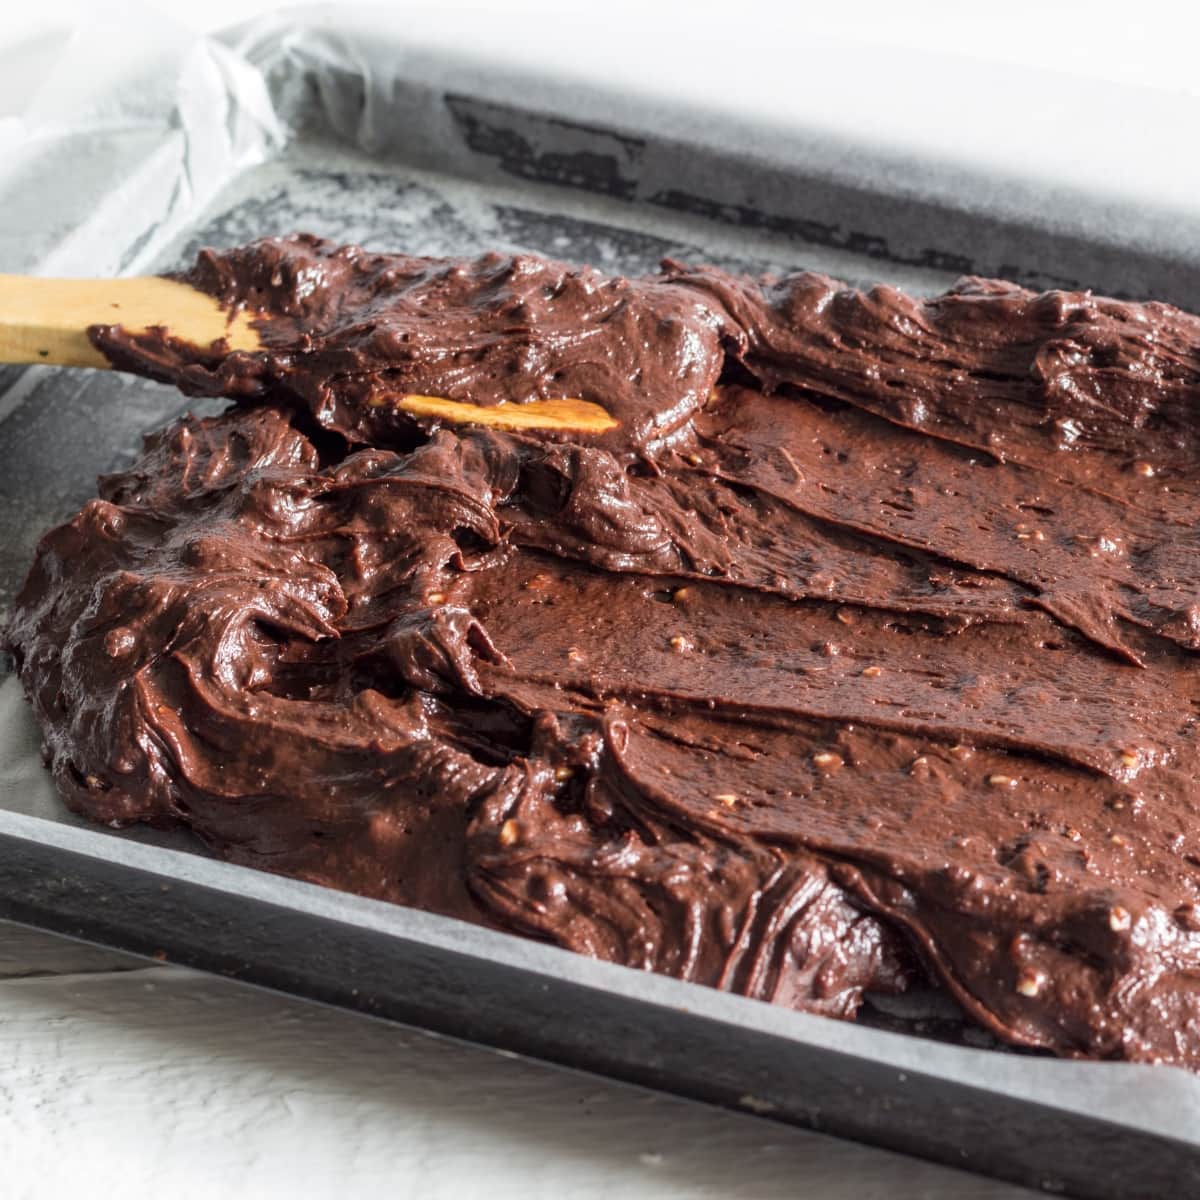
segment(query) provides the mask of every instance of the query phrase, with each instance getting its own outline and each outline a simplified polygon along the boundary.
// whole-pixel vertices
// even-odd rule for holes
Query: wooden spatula
[[[256,323],[270,318],[242,310],[230,313],[213,297],[180,281],[155,276],[100,280],[55,279],[0,274],[0,362],[107,368],[112,365],[91,343],[86,330],[95,325],[120,325],[133,334],[162,326],[173,338],[206,350],[223,338],[229,351],[254,351],[264,348]],[[613,430],[619,423],[601,406],[586,400],[565,398],[486,406],[431,396],[402,394],[385,401],[414,416],[512,430],[544,429],[551,431],[597,434]]]

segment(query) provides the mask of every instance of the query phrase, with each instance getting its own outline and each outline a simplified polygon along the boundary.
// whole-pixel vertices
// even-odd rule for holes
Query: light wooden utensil
[[[162,325],[178,338],[202,348],[224,337],[235,351],[260,349],[260,337],[244,310],[230,316],[213,297],[178,281],[153,276],[107,280],[87,279],[56,279],[0,275],[0,363],[35,363],[98,368],[109,368],[108,360],[90,343],[87,333],[89,326],[119,324],[134,334]]]
[[[175,339],[205,349],[224,338],[230,351],[252,351],[264,348],[255,323],[270,317],[241,310],[230,313],[213,297],[179,281],[155,276],[100,280],[55,279],[0,274],[0,362],[110,369],[111,364],[89,341],[87,328],[98,325],[119,325],[132,334],[162,327]],[[565,398],[486,406],[441,397],[403,394],[372,399],[373,407],[392,406],[419,417],[512,430],[540,429],[594,434],[616,429],[618,422],[600,405],[580,399]]]

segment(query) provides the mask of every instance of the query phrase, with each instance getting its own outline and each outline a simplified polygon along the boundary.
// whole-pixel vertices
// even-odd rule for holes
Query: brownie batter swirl
[[[859,293],[810,273],[757,282],[668,262],[653,278],[618,279],[527,256],[458,261],[379,255],[298,235],[202,256],[185,278],[229,304],[268,313],[262,352],[206,355],[157,333],[92,332],[114,364],[240,402],[216,419],[186,418],[148,440],[142,459],[43,541],[6,632],[62,794],[71,808],[107,823],[183,824],[231,860],[549,940],[576,951],[824,1014],[852,1017],[865,990],[896,991],[925,974],[945,986],[977,1021],[1011,1043],[1067,1054],[1200,1064],[1200,854],[1197,653],[1200,648],[1200,320],[1172,308],[969,279],[930,301],[882,287]],[[570,396],[603,404],[620,426],[597,437],[445,427],[395,407],[406,392],[494,405]]]

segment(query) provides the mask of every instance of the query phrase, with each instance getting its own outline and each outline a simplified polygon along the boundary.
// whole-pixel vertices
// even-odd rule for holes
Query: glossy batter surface
[[[669,263],[653,279],[621,280],[530,257],[452,261],[375,255],[298,236],[202,257],[188,278],[226,301],[263,311],[264,352],[220,357],[150,336],[97,328],[93,339],[119,365],[243,402],[216,419],[186,419],[150,439],[142,460],[42,543],[7,633],[66,802],[103,822],[183,823],[229,859],[555,941],[574,950],[830,1015],[852,1016],[865,990],[894,991],[925,975],[947,987],[974,1018],[1010,1042],[1071,1054],[1200,1064],[1200,913],[1196,653],[1200,647],[1199,320],[1176,310],[969,279],[931,301],[880,288],[861,294],[809,273],[757,282]],[[393,405],[406,392],[493,404],[573,395],[605,405],[621,425],[599,438],[517,434],[415,421]]]

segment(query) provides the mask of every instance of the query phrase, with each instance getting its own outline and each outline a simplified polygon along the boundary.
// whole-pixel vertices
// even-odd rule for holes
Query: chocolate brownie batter
[[[881,287],[859,293],[811,273],[758,282],[669,263],[654,278],[618,279],[527,256],[455,261],[379,255],[295,236],[201,257],[186,279],[227,302],[262,312],[263,351],[228,355],[103,327],[92,338],[116,365],[241,402],[216,419],[187,418],[149,439],[142,459],[43,541],[7,633],[67,804],[105,823],[185,824],[228,859],[550,940],[581,952],[824,1014],[852,1016],[865,990],[898,990],[924,974],[945,986],[977,1021],[1011,1043],[1069,1054],[1200,1064],[1200,852],[1197,652],[1200,648],[1200,320],[1171,308],[968,279],[931,301]],[[602,403],[620,424],[602,436],[502,432],[412,419],[394,406],[408,392],[494,405],[566,396]]]

